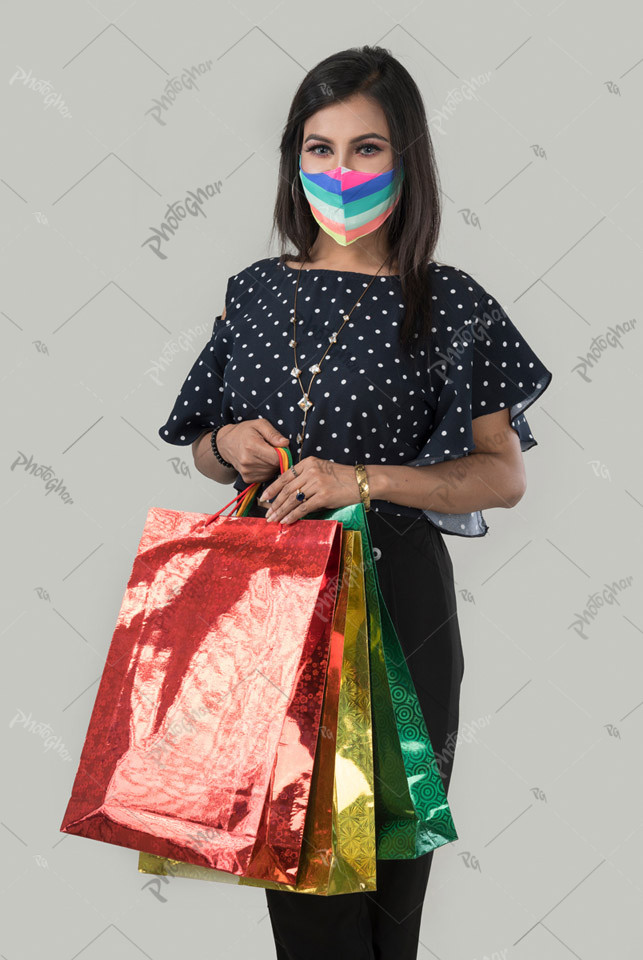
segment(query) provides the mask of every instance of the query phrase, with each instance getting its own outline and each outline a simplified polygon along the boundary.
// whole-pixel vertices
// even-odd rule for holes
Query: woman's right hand
[[[279,472],[279,458],[275,448],[279,446],[287,446],[289,442],[265,417],[225,425],[218,431],[216,441],[217,447],[222,457],[236,468],[244,483],[262,482],[272,478]]]

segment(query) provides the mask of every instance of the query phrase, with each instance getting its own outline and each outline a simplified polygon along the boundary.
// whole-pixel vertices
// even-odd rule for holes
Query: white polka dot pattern
[[[426,465],[469,455],[474,450],[472,420],[507,407],[524,452],[537,444],[523,413],[547,388],[552,376],[493,296],[468,274],[454,266],[431,263],[433,321],[430,359],[422,348],[409,357],[397,342],[404,313],[399,276],[376,277],[323,360],[313,383],[301,458],[312,455],[342,463]],[[297,271],[282,265],[277,257],[261,259],[227,281],[225,319],[217,315],[211,335],[184,382],[167,422],[157,431],[164,441],[185,446],[214,425],[264,417],[288,437],[295,462],[300,452],[296,438],[302,425],[301,391],[293,370],[293,307]],[[297,360],[305,390],[311,381],[310,368],[320,360],[333,334],[373,278],[365,273],[302,269],[297,300]],[[489,528],[480,511],[461,515],[418,509],[382,500],[371,500],[371,510],[427,518],[444,533],[483,537]],[[247,486],[238,475],[234,485],[238,491]]]

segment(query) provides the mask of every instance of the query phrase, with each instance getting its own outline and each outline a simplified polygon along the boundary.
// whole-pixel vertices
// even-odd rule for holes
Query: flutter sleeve
[[[494,296],[477,284],[476,306],[468,320],[453,330],[451,342],[438,347],[430,372],[432,383],[438,382],[437,401],[431,432],[424,446],[408,465],[419,466],[467,456],[474,451],[473,419],[505,409],[510,410],[510,424],[518,435],[523,453],[537,444],[524,413],[542,394],[551,382],[552,374],[521,333]],[[425,511],[428,518],[445,532],[466,536],[484,536],[489,528],[480,511],[461,515]]]
[[[215,318],[211,336],[195,361],[182,386],[167,420],[158,430],[159,437],[170,444],[185,445],[191,444],[202,432],[224,422],[223,415],[224,371],[229,358],[228,354],[229,324],[229,311],[226,307],[225,319],[220,315]]]

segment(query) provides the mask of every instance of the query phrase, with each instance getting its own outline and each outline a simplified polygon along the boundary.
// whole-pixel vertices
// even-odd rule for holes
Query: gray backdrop
[[[147,887],[134,851],[59,833],[107,651],[148,508],[215,511],[235,494],[195,472],[189,448],[168,447],[156,434],[222,306],[227,278],[258,258],[280,252],[267,246],[275,190],[280,132],[296,85],[318,60],[347,46],[378,42],[402,60],[422,89],[438,154],[446,207],[438,258],[467,270],[496,296],[555,375],[551,387],[527,415],[539,445],[526,454],[529,490],[516,509],[486,511],[491,532],[480,540],[446,538],[455,567],[466,664],[459,738],[449,798],[460,840],[437,850],[423,916],[420,958],[621,959],[640,956],[642,941],[641,641],[640,569],[641,511],[640,406],[641,124],[641,10],[635,2],[378,3],[35,2],[3,4],[1,209],[3,352],[7,487],[2,501],[5,556],[3,710],[7,792],[2,813],[3,959],[274,957],[264,891],[178,879]],[[167,243],[150,242],[172,202],[214,183],[201,215],[185,218]],[[167,110],[155,106],[173,78],[179,88]],[[184,88],[176,78],[196,65],[198,87]]]

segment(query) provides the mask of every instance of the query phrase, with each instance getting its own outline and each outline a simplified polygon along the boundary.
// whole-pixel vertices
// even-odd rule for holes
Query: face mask
[[[302,168],[300,152],[299,157],[299,173],[305,195],[310,205],[313,216],[322,229],[341,245],[346,246],[377,229],[387,218],[394,208],[400,196],[404,174],[402,169],[397,179],[393,169],[379,174],[361,172],[341,166],[319,173],[305,173]]]

